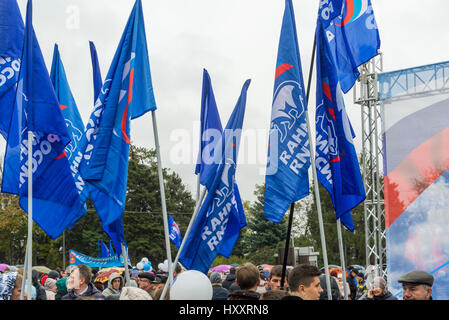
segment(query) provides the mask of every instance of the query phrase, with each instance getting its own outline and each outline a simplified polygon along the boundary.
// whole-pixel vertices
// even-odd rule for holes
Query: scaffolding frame
[[[362,173],[366,194],[364,203],[365,239],[366,266],[375,265],[375,274],[387,278],[385,217],[383,185],[383,144],[382,140],[383,124],[383,102],[417,98],[421,96],[435,95],[449,93],[449,61],[445,62],[410,68],[396,71],[388,72],[390,82],[379,83],[379,74],[383,73],[383,62],[382,52],[360,67],[360,75],[354,87],[354,103],[360,105],[361,109],[362,141],[362,150],[361,154],[362,166]],[[385,86],[380,90],[380,85]]]

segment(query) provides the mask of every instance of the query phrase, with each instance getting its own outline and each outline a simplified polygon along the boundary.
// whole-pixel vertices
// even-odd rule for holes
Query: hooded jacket
[[[122,276],[118,273],[115,272],[111,274],[108,281],[108,285],[106,289],[102,292],[103,296],[106,297],[113,294],[120,294],[124,285],[124,280]],[[113,289],[112,284],[112,280],[119,278],[120,280],[120,286],[118,290]]]
[[[55,300],[61,300],[62,297],[67,294],[67,283],[68,277],[64,277],[56,281],[57,291],[56,290]]]
[[[41,284],[39,278],[39,271],[33,269],[32,272],[32,285],[35,287],[36,291],[36,300],[47,300],[47,297],[46,292],[44,288]]]
[[[222,283],[222,287],[228,290],[232,284],[233,283],[235,283],[236,277],[236,275],[234,274],[228,274],[225,279]]]

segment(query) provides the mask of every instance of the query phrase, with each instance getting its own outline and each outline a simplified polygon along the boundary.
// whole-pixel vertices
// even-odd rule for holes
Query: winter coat
[[[227,301],[228,300],[259,300],[260,296],[260,293],[250,290],[237,290],[230,293],[229,293]]]
[[[222,283],[222,287],[228,290],[229,290],[230,287],[232,283],[235,283],[236,277],[236,275],[234,274],[228,274],[225,279]]]
[[[61,300],[63,296],[67,294],[67,283],[68,277],[66,277],[59,279],[56,283],[57,289],[55,297],[55,300]]]
[[[39,278],[39,271],[33,269],[32,272],[32,285],[35,287],[36,291],[36,300],[47,300],[46,296],[47,297],[45,289],[41,284]]]
[[[357,293],[357,285],[356,287],[354,276],[353,278],[350,274],[349,276],[347,276],[346,280],[349,286],[350,290],[348,297],[352,299],[350,300],[355,300]]]
[[[111,274],[108,281],[108,285],[106,289],[102,292],[103,296],[106,297],[113,294],[120,294],[121,291],[124,285],[124,280],[122,276],[118,273],[115,272]],[[112,280],[119,278],[120,280],[120,286],[118,290],[113,289],[112,284]]]
[[[213,291],[212,300],[227,300],[229,293],[230,292],[226,289],[221,286],[223,285],[217,284],[213,284],[212,287]]]
[[[340,300],[341,294],[340,296],[340,291],[336,277],[330,276],[331,296],[333,301],[334,300]],[[323,273],[319,278],[320,278],[320,284],[323,290],[323,291],[320,295],[320,300],[328,300],[327,286],[326,283],[326,277]]]
[[[88,286],[87,291],[81,296],[87,297],[85,296],[90,296],[95,298],[97,300],[104,300],[105,297],[104,297],[92,283],[89,283]],[[79,296],[76,295],[73,289],[70,289],[67,294],[63,296],[61,300],[76,300]]]
[[[56,284],[56,280],[52,278],[47,278],[47,279],[44,284],[44,287],[46,292],[46,296],[47,300],[55,300],[56,290],[54,288]]]

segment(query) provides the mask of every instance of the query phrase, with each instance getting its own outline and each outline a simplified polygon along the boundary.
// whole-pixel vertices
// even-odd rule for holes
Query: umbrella
[[[0,270],[1,272],[5,272],[6,268],[9,268],[9,265],[5,264],[0,264]]]
[[[104,283],[108,281],[111,274],[115,273],[119,273],[120,275],[124,272],[124,268],[105,268],[105,269],[109,269],[105,272],[103,271],[104,269],[100,271],[97,275],[94,281]],[[120,270],[121,269],[123,270]]]
[[[212,272],[222,272],[229,271],[229,269],[233,266],[229,265],[218,265],[211,269]]]
[[[51,269],[45,266],[35,266],[31,268],[38,271],[41,273],[48,274],[51,270]]]

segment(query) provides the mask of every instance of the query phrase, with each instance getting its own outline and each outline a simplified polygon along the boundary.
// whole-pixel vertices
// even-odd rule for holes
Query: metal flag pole
[[[173,279],[173,275],[171,265],[172,261],[169,235],[168,226],[168,219],[166,203],[163,174],[162,170],[160,149],[157,126],[156,115],[155,110],[152,110],[152,115],[154,135],[156,152],[157,157],[159,181],[161,197],[162,208],[164,229],[165,233],[165,241],[169,273],[169,277],[168,282],[172,283]]]
[[[21,288],[20,300],[24,300],[25,286],[26,281],[25,280],[27,275],[28,265],[28,240],[27,240],[25,256],[24,267],[22,283]]]
[[[130,284],[130,278],[128,264],[128,252],[126,249],[124,244],[122,243],[121,242],[122,253],[124,261],[125,275],[125,282],[128,287]]]
[[[206,194],[207,189],[205,188],[204,187],[199,198],[199,201],[197,201],[194,212],[191,218],[185,234],[183,238],[179,249],[176,256],[173,265],[170,267],[169,265],[169,269],[173,274],[173,270],[176,268],[179,258],[181,252],[184,247],[186,240],[190,233],[192,227],[200,208]],[[168,287],[172,285],[171,283],[166,282],[163,291],[161,295],[160,300],[164,300]]]
[[[340,259],[342,270],[342,275],[344,294],[344,299],[348,301],[348,294],[346,284],[346,277],[345,260],[344,255],[343,244],[341,228],[341,222],[340,218],[338,219],[337,220],[337,228],[339,247],[340,255]]]
[[[28,133],[28,229],[27,252],[27,267],[28,265],[27,274],[28,281],[27,292],[27,300],[32,300],[32,229],[33,225],[32,214],[32,196],[33,198],[32,179],[33,173],[32,168],[32,164],[33,156],[32,158],[33,144],[33,132],[29,130]]]

